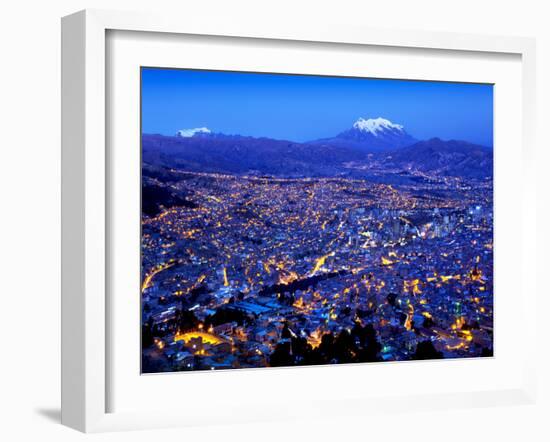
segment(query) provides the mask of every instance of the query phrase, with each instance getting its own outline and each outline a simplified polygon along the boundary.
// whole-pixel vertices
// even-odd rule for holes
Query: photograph
[[[182,68],[141,67],[141,147],[141,199],[141,292],[134,295],[141,297],[141,374],[189,371],[493,357],[493,290],[493,84],[281,73],[223,71]]]

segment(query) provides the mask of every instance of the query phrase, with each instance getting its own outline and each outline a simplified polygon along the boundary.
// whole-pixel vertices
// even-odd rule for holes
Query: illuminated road
[[[329,254],[324,255],[317,259],[315,265],[310,274],[313,275],[319,271],[320,269],[324,264],[326,260],[329,256],[333,256],[336,254],[333,252],[327,253]]]
[[[154,268],[147,274],[142,283],[141,288],[141,292],[143,293],[147,288],[151,287],[154,276],[163,271],[175,265],[175,261],[170,263],[165,263],[158,266]]]

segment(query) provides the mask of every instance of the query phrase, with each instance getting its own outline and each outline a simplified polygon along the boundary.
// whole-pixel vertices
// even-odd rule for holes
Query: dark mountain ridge
[[[492,148],[458,140],[445,141],[438,138],[433,138],[428,140],[418,142],[412,145],[379,156],[381,163],[389,167],[435,173],[442,176],[459,176],[469,178],[485,178],[493,175],[493,152]]]
[[[296,177],[311,176],[333,176],[344,172],[343,164],[348,161],[363,161],[367,159],[364,153],[358,152],[353,149],[331,146],[315,146],[283,140],[235,136],[226,136],[219,134],[194,136],[186,138],[144,134],[142,138],[143,160],[146,163],[178,168],[189,171],[214,172],[237,174],[250,173],[292,176]]]

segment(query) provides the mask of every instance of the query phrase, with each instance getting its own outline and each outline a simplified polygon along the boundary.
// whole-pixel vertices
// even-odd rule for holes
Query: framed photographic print
[[[493,84],[478,84],[142,67],[141,73],[142,151],[142,373],[452,358],[493,356]],[[362,112],[375,117],[354,120]],[[221,132],[210,129],[212,123],[222,127]]]
[[[372,410],[458,407],[531,402],[534,388],[533,321],[522,321],[535,297],[534,281],[526,276],[527,257],[534,249],[533,175],[529,173],[533,138],[534,44],[530,39],[356,29],[272,28],[237,22],[216,28],[201,20],[181,24],[169,18],[86,10],[63,19],[63,423],[83,431],[187,425],[321,415],[334,407],[347,414],[367,414]]]

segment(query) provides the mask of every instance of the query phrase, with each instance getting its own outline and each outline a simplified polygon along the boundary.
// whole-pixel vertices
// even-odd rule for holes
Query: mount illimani
[[[296,177],[320,177],[339,176],[368,179],[373,177],[373,171],[393,176],[394,180],[424,173],[440,176],[456,176],[483,180],[492,176],[493,155],[491,148],[456,140],[445,141],[438,138],[419,141],[407,133],[403,126],[383,118],[369,119],[360,118],[350,128],[334,137],[302,143],[284,140],[214,133],[205,127],[180,130],[174,137],[155,134],[142,134],[143,175],[153,177],[159,174],[170,174],[169,169],[176,168],[182,171]]]
[[[332,138],[321,139],[310,142],[312,144],[338,146],[357,149],[366,152],[384,152],[388,150],[413,145],[417,140],[408,134],[402,125],[395,124],[386,119],[380,117],[375,119],[369,119],[359,118],[350,129],[344,131]]]

